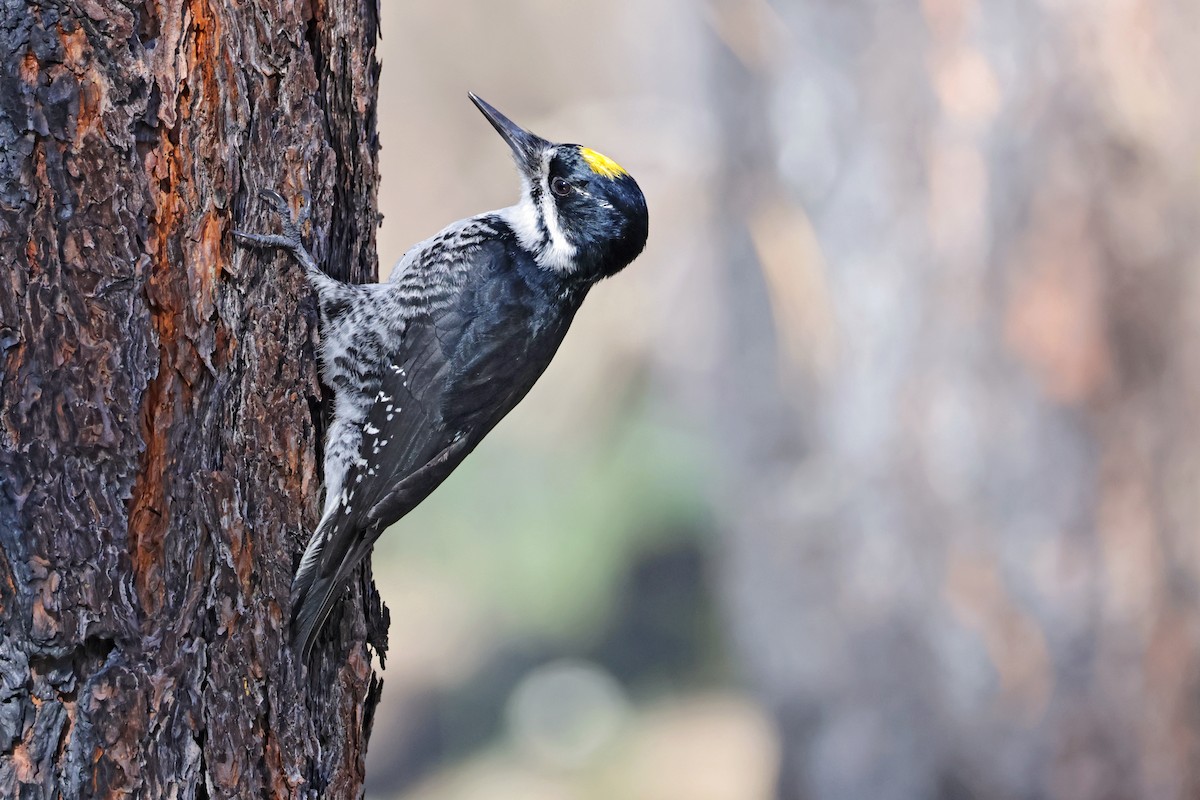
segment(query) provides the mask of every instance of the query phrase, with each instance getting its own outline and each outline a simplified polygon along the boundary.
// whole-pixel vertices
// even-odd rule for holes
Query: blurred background
[[[652,211],[648,250],[629,270],[594,290],[555,362],[533,393],[433,496],[378,543],[375,578],[392,613],[391,644],[367,768],[370,800],[965,800],[1200,797],[1200,72],[1200,4],[1187,0],[617,0],[599,4],[555,0],[383,2],[381,261],[385,275],[407,247],[453,220],[514,202],[519,186],[505,146],[465,97],[471,89],[543,137],[583,143],[615,158],[640,181]]]

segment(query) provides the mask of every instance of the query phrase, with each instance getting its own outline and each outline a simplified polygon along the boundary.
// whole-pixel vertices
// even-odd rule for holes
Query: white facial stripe
[[[543,155],[541,175],[541,205],[543,217],[549,237],[549,245],[541,253],[538,260],[543,266],[558,271],[568,272],[574,269],[573,260],[577,249],[568,242],[559,224],[557,208],[549,190],[548,181],[549,167],[553,154],[552,149],[547,149]]]
[[[570,271],[574,268],[573,260],[577,249],[567,241],[559,225],[556,206],[552,198],[544,193],[542,197],[542,210],[549,238],[549,243],[540,253],[538,259],[543,266],[558,271]]]
[[[534,204],[531,187],[527,180],[523,179],[522,196],[519,203],[499,212],[513,230],[522,246],[534,254],[538,264],[544,268],[562,272],[572,272],[575,266],[574,261],[577,249],[568,242],[559,224],[557,208],[549,195],[548,180],[548,170],[553,151],[549,149],[544,152],[540,177],[541,203]]]

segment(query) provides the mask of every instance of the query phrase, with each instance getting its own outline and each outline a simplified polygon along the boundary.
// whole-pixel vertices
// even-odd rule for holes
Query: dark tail
[[[300,653],[302,660],[307,662],[316,639],[333,608],[343,592],[355,566],[370,552],[370,547],[355,547],[344,554],[337,564],[326,563],[324,549],[336,545],[325,539],[318,541],[314,536],[315,546],[311,543],[293,584],[292,593],[292,631],[293,645]]]
[[[312,581],[306,585],[296,587],[293,603],[294,614],[292,624],[293,645],[299,652],[302,660],[307,662],[316,637],[329,615],[345,583],[332,576]]]

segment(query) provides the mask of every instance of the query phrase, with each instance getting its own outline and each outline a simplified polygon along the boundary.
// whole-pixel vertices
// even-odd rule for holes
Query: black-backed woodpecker
[[[526,394],[551,361],[590,287],[621,270],[642,252],[648,233],[647,205],[635,180],[612,159],[576,144],[554,144],[519,127],[473,93],[470,98],[512,149],[522,181],[521,199],[513,206],[456,222],[407,252],[387,283],[353,285],[337,281],[320,270],[300,239],[307,206],[294,216],[280,194],[264,194],[283,216],[283,234],[234,233],[246,245],[285,248],[299,261],[317,295],[321,313],[321,375],[333,393],[333,408],[325,445],[325,502],[321,521],[308,542],[292,587],[293,638],[304,658],[351,575],[384,530],[422,502]]]

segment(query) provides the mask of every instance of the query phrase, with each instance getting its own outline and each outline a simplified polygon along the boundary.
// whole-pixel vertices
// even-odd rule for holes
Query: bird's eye
[[[560,197],[564,197],[569,194],[572,188],[571,183],[560,177],[556,177],[551,182],[551,189],[554,194]]]

